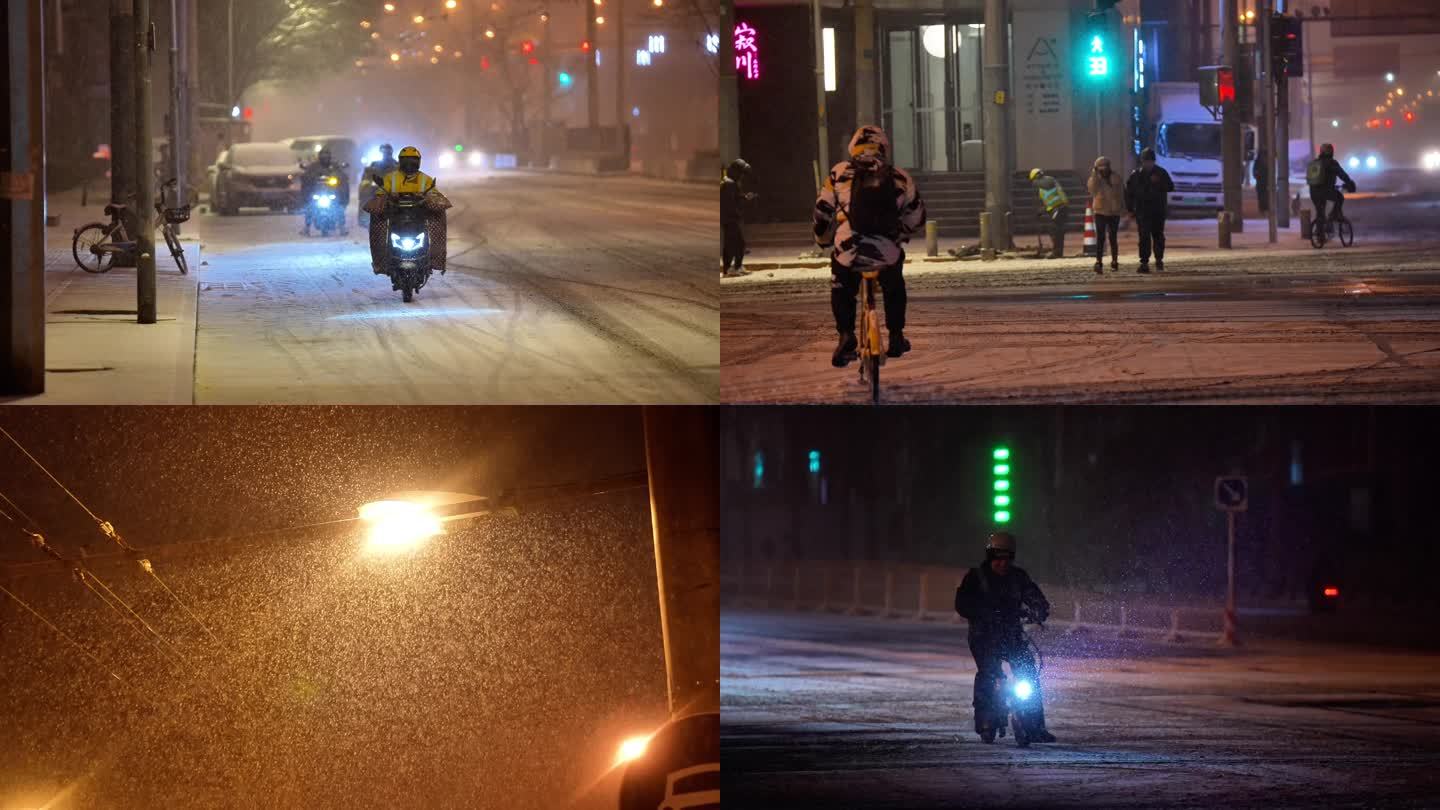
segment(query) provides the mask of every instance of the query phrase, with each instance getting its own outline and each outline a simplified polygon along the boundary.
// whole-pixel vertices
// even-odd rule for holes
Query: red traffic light
[[[482,70],[488,70],[490,66],[490,61],[487,56],[481,56],[480,66]]]
[[[1339,588],[1332,586],[1328,586],[1323,589],[1324,596],[1330,598],[1337,598],[1339,595]]]
[[[243,109],[242,115],[245,120],[249,120],[253,119],[253,108],[248,106]]]
[[[1221,104],[1232,103],[1236,102],[1236,88],[1233,68],[1220,68],[1217,72],[1217,98]]]
[[[521,52],[528,55],[534,52],[534,43],[530,40],[524,40],[521,45]]]
[[[582,40],[580,47],[583,52],[589,52],[591,48],[591,43],[587,40]]]

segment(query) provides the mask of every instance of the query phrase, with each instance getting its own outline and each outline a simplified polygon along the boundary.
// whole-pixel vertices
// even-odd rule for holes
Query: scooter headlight
[[[312,196],[319,208],[328,208],[335,199],[335,195],[325,194],[319,194]]]
[[[1029,681],[1023,680],[1018,680],[1013,687],[1013,691],[1016,698],[1023,701],[1028,699],[1032,695],[1034,690],[1033,685]]]
[[[425,240],[425,236],[422,232],[415,237],[402,237],[397,234],[391,234],[391,242],[392,246],[408,252],[418,250],[424,246]]]

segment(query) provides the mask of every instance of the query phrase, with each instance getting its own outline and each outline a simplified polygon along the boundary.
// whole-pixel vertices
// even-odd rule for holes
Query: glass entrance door
[[[883,113],[897,164],[903,168],[926,172],[982,170],[980,80],[982,25],[940,23],[886,28],[884,35],[884,98]]]

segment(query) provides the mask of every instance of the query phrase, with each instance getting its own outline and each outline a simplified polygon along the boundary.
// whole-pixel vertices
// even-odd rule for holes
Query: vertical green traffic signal
[[[1010,522],[1012,513],[1011,450],[1004,445],[995,447],[992,451],[992,483],[991,488],[994,523],[1003,525]]]
[[[808,455],[809,467],[809,472],[813,474],[819,474],[821,466],[821,453],[817,450],[810,450]]]

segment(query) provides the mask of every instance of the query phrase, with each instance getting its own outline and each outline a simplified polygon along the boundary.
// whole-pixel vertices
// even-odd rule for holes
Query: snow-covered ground
[[[1440,655],[1263,641],[1231,652],[1208,645],[1177,646],[1140,640],[1072,639],[1053,627],[1035,634],[1044,657],[1047,723],[1059,742],[1019,750],[1009,738],[985,746],[974,733],[970,703],[974,673],[963,624],[910,624],[832,615],[801,615],[722,610],[722,750],[726,808],[1183,807],[1434,807],[1440,776]]]

